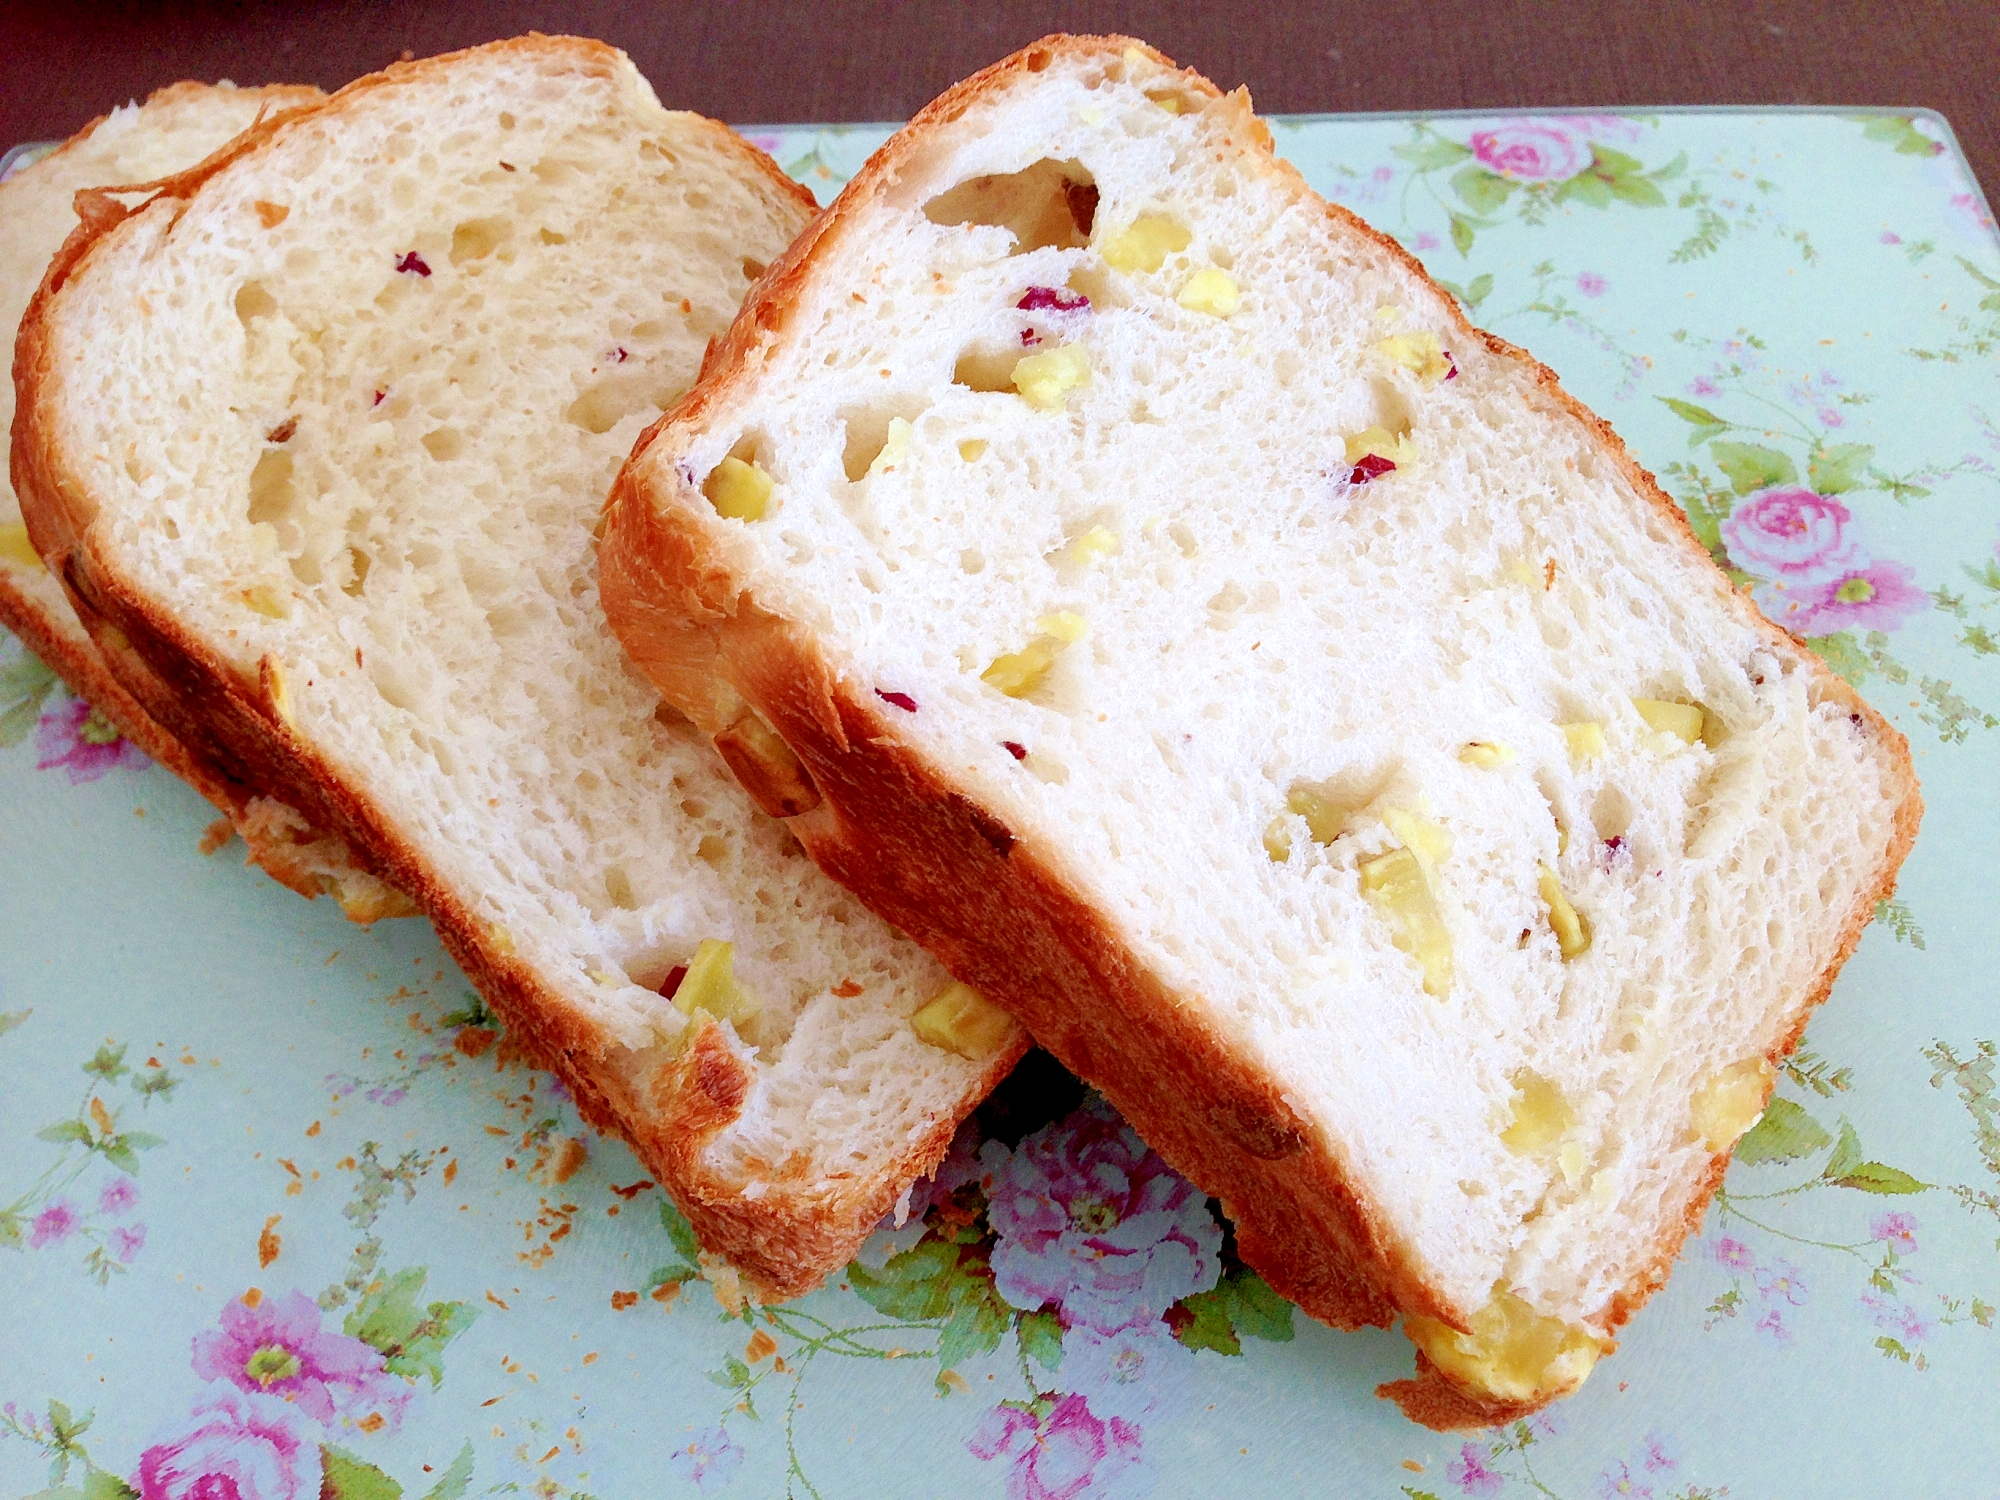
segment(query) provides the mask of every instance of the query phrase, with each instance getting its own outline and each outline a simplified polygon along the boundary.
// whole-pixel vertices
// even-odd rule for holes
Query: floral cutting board
[[[1319,189],[1401,240],[1490,328],[1530,348],[1621,430],[1730,573],[1905,729],[1930,809],[1902,882],[1814,1023],[1676,1273],[1579,1396],[1528,1422],[1470,1438],[1418,1430],[1371,1392],[1412,1365],[1400,1333],[1334,1334],[1301,1317],[1240,1265],[1212,1206],[1058,1069],[1028,1066],[966,1133],[906,1228],[881,1230],[836,1285],[783,1309],[747,1309],[701,1279],[687,1227],[622,1146],[592,1134],[554,1081],[521,1066],[423,923],[355,928],[200,843],[210,810],[121,741],[8,640],[0,657],[0,1495],[191,1500],[458,1500],[467,1496],[996,1496],[1040,1500],[1145,1496],[1608,1497],[2000,1495],[2000,987],[2000,241],[1942,121],[1926,116],[1699,112],[1644,116],[1357,118],[1274,121],[1277,143]],[[828,198],[887,128],[760,131],[759,144]]]

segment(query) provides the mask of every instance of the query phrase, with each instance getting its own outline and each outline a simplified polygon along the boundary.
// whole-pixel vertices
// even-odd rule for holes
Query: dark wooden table
[[[337,0],[333,3],[258,4],[200,0],[89,4],[15,0],[0,6],[0,143],[63,136],[111,104],[184,77],[310,82],[331,88],[407,53],[422,55],[535,29],[595,35],[627,49],[666,102],[738,123],[902,119],[954,80],[1050,30],[1135,32],[1226,87],[1246,82],[1264,112],[1763,103],[1932,107],[1949,118],[1990,197],[2000,197],[2000,0],[1351,0],[1339,5],[1068,3],[864,4],[849,0],[744,0],[731,4],[594,0]]]

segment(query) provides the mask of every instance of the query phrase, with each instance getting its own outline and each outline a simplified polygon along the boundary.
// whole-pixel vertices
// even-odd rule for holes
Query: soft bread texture
[[[0,620],[139,748],[196,787],[243,835],[253,861],[307,898],[331,891],[351,917],[364,922],[413,910],[399,892],[358,865],[344,841],[313,828],[296,811],[233,780],[220,766],[203,761],[152,718],[117,679],[65,596],[60,581],[33,552],[11,483],[0,478]],[[80,191],[98,212],[108,212],[117,186],[148,184],[190,170],[263,119],[322,100],[320,90],[300,85],[251,88],[183,82],[94,120],[52,153],[0,183],[0,325],[11,339],[48,265],[79,222],[72,203]],[[0,383],[0,419],[11,429],[15,406],[14,386]]]
[[[1665,1275],[1794,1043],[1912,843],[1921,805],[1903,737],[1733,590],[1620,441],[1524,353],[1474,329],[1411,259],[1279,164],[1248,104],[1126,39],[1051,38],[950,90],[886,145],[749,299],[698,388],[640,444],[614,490],[603,553],[606,611],[637,659],[704,728],[740,693],[802,759],[822,801],[790,824],[819,863],[1005,1007],[1229,1211],[1247,1261],[1312,1314],[1344,1328],[1403,1316],[1419,1346],[1418,1378],[1383,1388],[1420,1422],[1451,1428],[1511,1419],[1571,1389]],[[1363,867],[1401,847],[1422,852],[1432,938],[1448,941],[1449,969],[1430,969]],[[775,482],[760,519],[728,519],[707,496],[727,455]],[[1565,961],[1543,870],[1587,923],[1591,946]],[[1642,718],[1641,700],[1704,710],[1693,743]],[[1394,468],[1367,475],[1349,442],[1373,427]]]
[[[533,36],[391,69],[358,82],[83,242],[53,269],[22,331],[16,474],[37,545],[86,601],[96,635],[130,643],[112,662],[153,713],[364,849],[433,917],[446,944],[530,1053],[560,1072],[588,1117],[627,1136],[703,1237],[766,1297],[799,1294],[845,1262],[1027,1044],[1017,1026],[971,1061],[917,1039],[909,1017],[950,982],[925,952],[878,922],[804,858],[780,822],[757,813],[711,749],[629,664],[598,613],[594,529],[604,492],[636,434],[693,381],[704,345],[812,212],[811,199],[725,126],[663,109],[624,55],[593,41]],[[735,1023],[680,1010],[657,991],[706,939],[732,943],[735,977],[763,1006]]]

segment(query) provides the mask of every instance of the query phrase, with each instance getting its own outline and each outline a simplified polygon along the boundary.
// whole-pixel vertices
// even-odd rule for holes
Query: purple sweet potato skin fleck
[[[1051,310],[1059,312],[1071,312],[1087,310],[1090,305],[1088,297],[1080,293],[1043,286],[1032,286],[1016,303],[1017,309],[1024,311]]]

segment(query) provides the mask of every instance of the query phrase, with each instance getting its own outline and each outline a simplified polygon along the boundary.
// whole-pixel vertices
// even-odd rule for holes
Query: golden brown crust
[[[769,720],[807,765],[825,801],[790,824],[819,864],[935,952],[950,970],[1020,1017],[1042,1045],[1103,1092],[1171,1163],[1225,1204],[1247,1263],[1312,1315],[1338,1327],[1387,1323],[1397,1311],[1430,1315],[1464,1331],[1471,1311],[1450,1305],[1378,1219],[1328,1142],[1311,1139],[1272,1080],[1218,1032],[1208,1008],[1184,1003],[1147,972],[1105,918],[1065,884],[1050,855],[1001,828],[941,771],[899,742],[895,723],[844,683],[808,628],[762,607],[727,562],[679,455],[710,413],[757,382],[768,349],[784,336],[818,264],[915,160],[928,134],[1056,56],[1110,61],[1136,45],[1165,68],[1174,64],[1130,38],[1050,37],[953,87],[892,138],[754,290],[693,391],[641,438],[612,492],[602,554],[603,597],[615,630],[669,699],[709,731],[710,682],[719,677]],[[1905,739],[1809,653],[1731,590],[1732,609],[1783,655],[1809,663],[1819,692],[1841,703],[1885,750],[1903,792],[1874,891],[1847,916],[1838,952],[1770,1056],[1782,1057],[1830,986],[1911,844],[1922,809]],[[1682,514],[1603,422],[1564,393],[1552,372],[1509,344],[1479,332],[1401,247],[1337,206],[1324,205],[1330,234],[1358,237],[1392,257],[1466,335],[1526,370],[1542,397],[1593,433],[1600,448],[1704,565],[1711,563]],[[1417,1421],[1445,1429],[1511,1420],[1547,1402],[1505,1404],[1458,1386],[1420,1356],[1418,1378],[1383,1387]],[[1660,1284],[1721,1178],[1726,1154],[1690,1190],[1685,1207],[1610,1304],[1604,1333],[1619,1327]],[[1241,90],[1232,97],[1261,166],[1316,202],[1297,170],[1276,159]],[[1184,71],[1178,84],[1220,98],[1208,81]]]
[[[934,1168],[948,1148],[959,1119],[941,1116],[876,1177],[830,1184],[772,1181],[754,1203],[743,1198],[744,1183],[704,1163],[704,1148],[739,1112],[750,1075],[717,1025],[702,1026],[679,1056],[632,1053],[514,957],[512,939],[467,908],[386,813],[292,730],[284,712],[287,696],[312,684],[287,685],[269,660],[254,678],[235,670],[166,608],[117,572],[92,533],[97,506],[55,427],[52,325],[62,291],[115,232],[129,211],[101,195],[94,211],[57,256],[24,321],[14,363],[19,402],[14,432],[13,475],[33,541],[63,582],[113,672],[150,715],[201,762],[218,765],[233,782],[292,803],[318,827],[337,831],[430,915],[444,944],[526,1052],[560,1075],[590,1123],[621,1134],[688,1215],[705,1246],[737,1265],[760,1295],[776,1300],[807,1292],[847,1261],[913,1178]],[[447,70],[459,54],[403,64],[351,84],[321,104],[265,122],[225,151],[161,186],[162,212],[178,213],[203,184],[247,151],[307,120],[339,112],[365,91]],[[718,123],[702,121],[720,145],[746,161],[790,202],[800,193],[767,158]],[[548,48],[609,69],[620,55],[602,43],[530,36],[493,46],[520,51]],[[967,1099],[984,1097],[1026,1050],[1025,1038],[994,1056]]]

